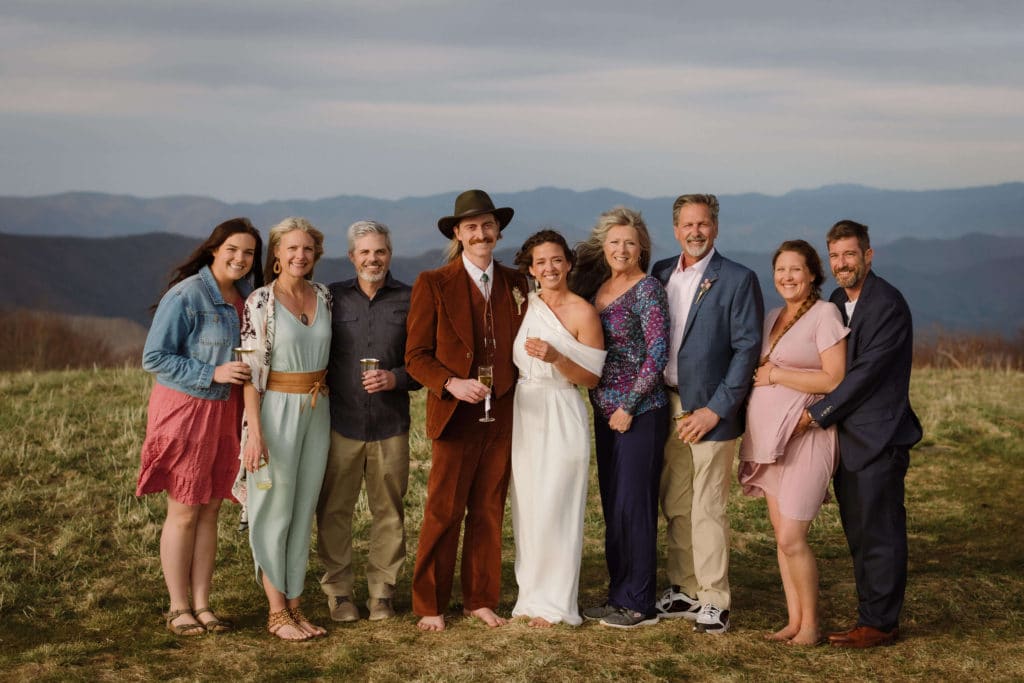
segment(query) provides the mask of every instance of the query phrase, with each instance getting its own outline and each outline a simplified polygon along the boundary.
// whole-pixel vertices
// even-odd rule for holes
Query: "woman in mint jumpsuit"
[[[248,297],[241,337],[243,347],[256,349],[246,358],[252,369],[252,381],[245,389],[246,424],[243,433],[242,459],[246,473],[246,493],[250,538],[257,576],[262,581],[270,606],[267,630],[285,640],[302,640],[326,634],[324,629],[311,623],[298,607],[306,576],[313,516],[326,466],[330,432],[329,405],[323,380],[327,364],[331,339],[330,296],[326,287],[308,280],[322,251],[323,235],[303,219],[290,218],[271,229],[268,244],[268,284]],[[261,465],[268,469],[272,487],[264,490],[256,486]]]

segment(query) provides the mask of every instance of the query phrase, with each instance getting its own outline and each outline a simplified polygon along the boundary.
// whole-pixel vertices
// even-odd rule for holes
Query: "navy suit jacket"
[[[847,339],[847,365],[845,378],[837,388],[809,408],[811,414],[822,428],[837,423],[841,464],[847,470],[859,472],[891,447],[910,448],[922,438],[921,426],[910,405],[909,394],[913,344],[912,318],[909,308],[900,292],[885,280],[869,271],[859,297],[851,320],[847,318],[845,304],[848,298],[844,289],[836,289],[829,299],[840,308],[844,321],[851,331]]]
[[[681,345],[677,358],[678,375],[677,383],[683,409],[691,411],[706,406],[722,419],[704,438],[710,441],[726,441],[739,437],[745,430],[745,409],[754,371],[758,364],[762,343],[764,304],[757,276],[749,269],[714,252],[701,282],[709,281],[712,285],[704,293],[698,288],[686,321]],[[666,286],[679,261],[679,256],[658,261],[651,273]]]

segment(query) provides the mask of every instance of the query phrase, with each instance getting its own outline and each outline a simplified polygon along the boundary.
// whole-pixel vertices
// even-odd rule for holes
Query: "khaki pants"
[[[352,568],[352,517],[364,479],[369,509],[372,517],[366,573],[370,598],[391,598],[406,554],[403,499],[407,489],[409,470],[409,452],[408,433],[375,442],[363,442],[346,438],[332,430],[329,457],[317,508],[318,555],[326,570],[320,581],[322,589],[328,596],[352,596],[354,580]]]
[[[684,592],[699,599],[702,604],[710,603],[723,610],[730,609],[731,599],[728,576],[729,556],[729,522],[726,509],[732,474],[732,461],[736,452],[737,440],[721,441],[704,441],[691,445],[679,440],[673,422],[665,447],[660,487],[660,503],[667,522],[667,539],[668,555],[666,571],[670,583],[681,587]],[[676,415],[682,410],[678,394],[670,391],[671,414]]]

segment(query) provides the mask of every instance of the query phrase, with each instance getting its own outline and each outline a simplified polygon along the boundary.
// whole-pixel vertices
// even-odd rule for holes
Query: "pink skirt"
[[[146,437],[141,452],[141,465],[136,492],[137,496],[166,490],[173,500],[186,505],[208,504],[212,499],[233,499],[231,489],[239,467],[240,431],[243,408],[242,394],[239,386],[232,386],[229,400],[223,401],[197,398],[156,383],[149,399]]]

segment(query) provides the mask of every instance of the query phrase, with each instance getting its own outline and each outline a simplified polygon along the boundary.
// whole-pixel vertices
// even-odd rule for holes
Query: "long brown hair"
[[[167,291],[180,282],[196,274],[205,266],[211,265],[214,259],[213,253],[230,237],[235,234],[248,234],[254,237],[256,244],[252,267],[243,279],[248,279],[254,288],[264,285],[262,262],[262,236],[247,217],[237,217],[224,221],[215,227],[208,238],[190,254],[188,258],[174,269],[170,280],[163,293]],[[155,311],[157,304],[153,304],[150,309]]]

